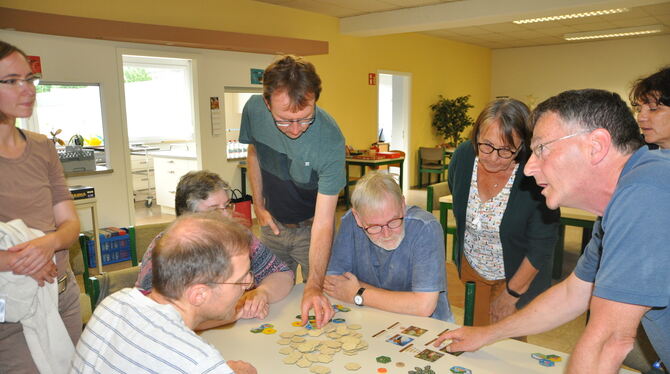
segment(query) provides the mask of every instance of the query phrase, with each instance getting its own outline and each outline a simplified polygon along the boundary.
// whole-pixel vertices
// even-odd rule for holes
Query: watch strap
[[[511,289],[510,290],[509,284],[510,283],[506,281],[506,289],[507,293],[516,298],[520,298],[521,296],[521,294]]]

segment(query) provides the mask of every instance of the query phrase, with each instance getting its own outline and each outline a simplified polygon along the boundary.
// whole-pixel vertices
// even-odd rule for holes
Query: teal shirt
[[[260,166],[263,186],[263,195],[266,207],[275,219],[284,224],[293,224],[314,217],[317,193],[336,196],[345,185],[345,145],[344,138],[335,120],[317,105],[315,113],[315,122],[297,139],[290,139],[277,128],[261,95],[254,95],[247,101],[242,114],[240,142],[254,145]]]

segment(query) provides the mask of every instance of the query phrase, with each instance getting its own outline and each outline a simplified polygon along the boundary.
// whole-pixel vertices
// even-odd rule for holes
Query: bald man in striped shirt
[[[249,231],[239,224],[216,213],[186,215],[179,218],[169,227],[155,248],[152,256],[154,291],[146,297],[136,288],[126,288],[107,297],[96,309],[76,347],[71,373],[125,372],[130,373],[220,373],[255,374],[256,370],[251,364],[241,361],[226,361],[217,350],[194,333],[193,329],[202,322],[215,319],[227,319],[235,310],[236,301],[253,282],[253,276],[250,271],[249,249],[251,238]]]

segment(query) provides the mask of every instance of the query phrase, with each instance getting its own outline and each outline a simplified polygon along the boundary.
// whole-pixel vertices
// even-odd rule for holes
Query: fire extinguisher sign
[[[369,73],[368,76],[368,84],[371,85],[376,85],[376,74],[374,73]]]

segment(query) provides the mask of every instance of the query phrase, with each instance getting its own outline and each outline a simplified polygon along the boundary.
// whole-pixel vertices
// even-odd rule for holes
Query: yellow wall
[[[324,40],[329,42],[329,55],[308,57],[316,66],[323,82],[324,91],[319,103],[337,120],[349,144],[357,148],[366,147],[376,139],[377,117],[377,87],[367,85],[367,74],[381,69],[412,74],[410,152],[414,152],[420,146],[431,146],[442,142],[435,134],[430,125],[429,105],[434,102],[439,94],[449,97],[472,94],[471,101],[475,106],[470,115],[474,117],[490,98],[491,53],[489,49],[417,34],[405,34],[364,38],[340,35],[337,18],[246,0],[201,0],[193,1],[171,0],[1,0],[0,5],[12,8],[67,15],[144,23]],[[416,182],[414,162],[406,166],[413,186]]]

